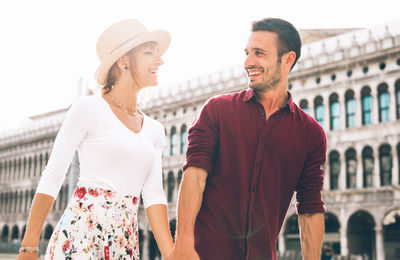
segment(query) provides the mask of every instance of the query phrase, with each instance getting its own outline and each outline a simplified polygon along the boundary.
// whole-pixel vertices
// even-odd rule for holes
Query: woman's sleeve
[[[163,126],[159,123],[156,136],[154,144],[155,152],[155,158],[152,166],[149,173],[146,177],[142,190],[142,194],[144,206],[146,208],[153,205],[158,204],[162,204],[167,205],[167,200],[163,188],[163,184],[162,177],[163,179],[162,170],[162,153],[165,143],[165,135]]]
[[[63,183],[68,169],[74,155],[74,154],[87,132],[87,126],[90,117],[88,111],[87,97],[79,97],[72,105],[68,111],[61,127],[56,137],[52,152],[41,178],[37,188],[36,193],[41,193],[49,195],[56,198]]]

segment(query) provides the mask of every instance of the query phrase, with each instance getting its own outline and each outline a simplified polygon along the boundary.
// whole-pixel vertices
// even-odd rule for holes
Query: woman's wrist
[[[21,246],[19,249],[19,253],[33,253],[37,254],[39,252],[39,248],[36,246],[33,247],[29,246]]]

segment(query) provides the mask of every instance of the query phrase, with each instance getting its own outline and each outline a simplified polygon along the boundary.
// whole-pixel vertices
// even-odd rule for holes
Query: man
[[[277,239],[294,191],[297,192],[297,204],[303,259],[320,259],[324,228],[324,210],[321,195],[323,180],[323,171],[320,167],[325,163],[326,145],[326,138],[323,130],[315,120],[293,103],[291,95],[287,89],[288,75],[300,56],[301,42],[297,30],[289,23],[283,20],[273,18],[255,22],[245,51],[246,57],[244,65],[249,79],[249,89],[240,92],[211,98],[205,105],[189,131],[187,157],[178,202],[178,216],[176,242],[172,258],[185,260],[198,259],[214,260],[257,259],[277,259],[276,248]]]

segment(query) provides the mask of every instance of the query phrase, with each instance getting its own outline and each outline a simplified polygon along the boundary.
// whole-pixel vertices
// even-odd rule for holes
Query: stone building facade
[[[368,256],[368,259],[398,259],[400,255],[400,172],[399,168],[400,152],[400,20],[373,28],[352,30],[322,39],[306,43],[302,49],[302,56],[292,72],[289,81],[289,88],[296,103],[315,118],[325,128],[328,144],[326,159],[324,189],[322,193],[327,213],[325,243],[330,244],[336,254]],[[18,246],[24,231],[29,209],[36,187],[49,156],[56,135],[65,114],[65,109],[33,118],[31,123],[25,127],[0,134],[0,214],[1,250]],[[175,229],[177,191],[182,177],[181,167],[185,158],[188,129],[206,100],[215,95],[239,91],[247,87],[247,78],[242,67],[236,67],[183,82],[172,87],[155,89],[150,100],[144,108],[145,113],[164,124],[167,144],[163,154],[163,168],[164,186],[169,205],[169,213],[171,230]],[[42,242],[44,246],[63,211],[73,191],[79,169],[77,155],[73,161],[57,200],[43,227]],[[293,202],[288,211],[278,242],[279,253],[283,254],[300,248],[296,214]],[[143,259],[158,259],[159,253],[141,205],[139,213],[140,242]]]

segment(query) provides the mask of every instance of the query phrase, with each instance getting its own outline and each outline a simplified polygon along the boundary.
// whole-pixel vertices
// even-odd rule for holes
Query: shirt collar
[[[247,102],[251,100],[255,100],[255,102],[257,98],[256,94],[254,90],[250,88],[249,87],[246,91],[243,101]],[[292,94],[288,91],[288,98],[287,102],[281,107],[283,108],[287,106],[288,106],[290,111],[293,113],[295,112],[295,106],[292,98]]]

